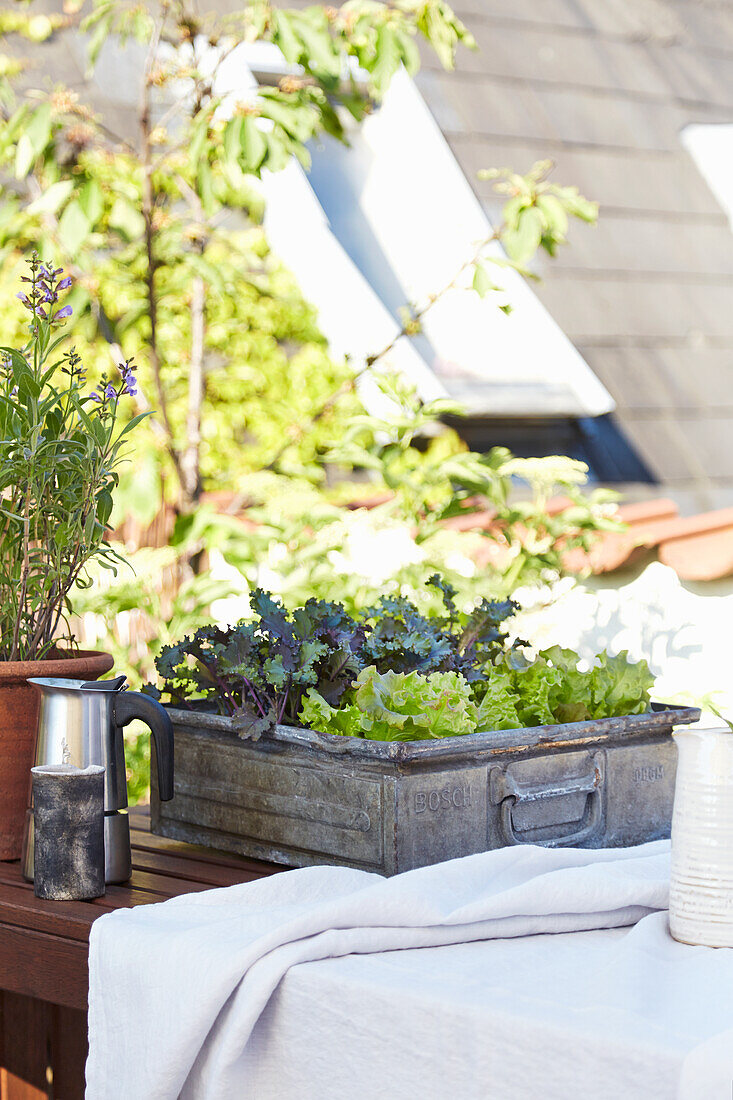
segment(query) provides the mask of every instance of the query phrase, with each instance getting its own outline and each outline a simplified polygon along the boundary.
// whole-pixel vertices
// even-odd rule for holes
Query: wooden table
[[[82,1100],[84,1093],[84,1068],[87,1050],[88,943],[90,926],[96,918],[113,909],[158,902],[180,894],[236,884],[275,873],[283,867],[171,841],[151,834],[147,811],[134,809],[131,813],[133,874],[129,885],[108,887],[104,897],[91,902],[49,902],[35,898],[32,885],[23,880],[18,862],[0,862],[0,1100]]]

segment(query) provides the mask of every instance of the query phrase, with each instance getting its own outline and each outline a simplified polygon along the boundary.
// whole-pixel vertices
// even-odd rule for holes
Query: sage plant
[[[0,661],[43,659],[51,653],[60,639],[72,642],[66,626],[73,586],[88,584],[86,568],[93,559],[113,570],[120,558],[105,541],[106,529],[112,509],[112,496],[128,435],[145,414],[134,417],[120,429],[117,423],[118,405],[123,396],[136,394],[133,363],[122,364],[117,382],[104,376],[95,388],[88,387],[82,362],[73,346],[63,349],[67,336],[58,332],[73,310],[59,301],[73,280],[34,254],[19,298],[30,314],[29,339],[23,348],[0,347]]]

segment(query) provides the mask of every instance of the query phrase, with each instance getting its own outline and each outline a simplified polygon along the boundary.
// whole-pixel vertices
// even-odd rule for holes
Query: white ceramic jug
[[[672,826],[672,858],[670,900],[670,930],[673,938],[686,943],[717,947],[733,947],[733,732],[726,728],[680,730],[674,734],[679,753]]]

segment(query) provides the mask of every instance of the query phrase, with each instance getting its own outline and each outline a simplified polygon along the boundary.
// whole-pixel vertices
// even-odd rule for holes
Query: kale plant
[[[364,613],[365,624],[370,628],[363,647],[364,666],[373,665],[381,672],[460,672],[469,683],[483,678],[485,668],[506,650],[508,636],[502,625],[517,609],[518,605],[510,600],[483,600],[469,613],[459,613],[455,603],[456,589],[435,573],[427,582],[441,590],[446,615],[425,617],[410,600],[400,597],[385,597]]]
[[[173,705],[190,707],[193,701],[207,703],[232,718],[241,736],[256,738],[282,721],[297,726],[304,696],[312,689],[333,709],[350,702],[352,689],[361,671],[372,666],[378,673],[460,673],[468,683],[483,679],[486,667],[506,650],[507,636],[501,624],[517,607],[510,601],[484,601],[469,614],[459,612],[454,601],[455,591],[436,575],[429,581],[441,589],[447,614],[426,618],[407,598],[386,597],[358,618],[350,616],[340,604],[312,599],[291,614],[268,593],[256,588],[251,595],[253,617],[225,630],[212,625],[163,649],[155,664],[162,681],[162,690],[148,688],[155,695],[164,694]]]
[[[224,630],[215,626],[201,628],[192,637],[164,648],[155,663],[163,682],[163,691],[174,705],[190,706],[191,698],[212,703],[219,712],[232,717],[241,737],[256,738],[280,722],[296,724],[303,693],[312,687],[331,704],[337,705],[362,668],[360,653],[366,633],[363,625],[350,617],[339,604],[313,599],[291,614],[277,600],[260,588],[250,594],[254,618]]]

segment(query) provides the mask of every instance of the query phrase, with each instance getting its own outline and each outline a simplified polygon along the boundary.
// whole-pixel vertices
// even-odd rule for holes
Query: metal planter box
[[[157,834],[293,866],[329,863],[353,866],[390,875],[421,866],[511,844],[532,843],[598,848],[630,845],[669,836],[676,764],[672,727],[697,721],[700,712],[693,708],[655,707],[653,714],[462,736],[427,742],[386,743],[330,735],[284,726],[257,742],[239,740],[229,719],[202,712],[170,710],[175,729],[175,796],[170,802],[159,802],[155,774],[152,779],[152,829]]]

